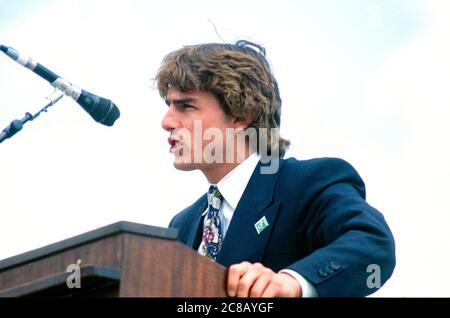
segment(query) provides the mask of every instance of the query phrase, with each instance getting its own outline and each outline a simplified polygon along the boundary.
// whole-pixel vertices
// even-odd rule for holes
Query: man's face
[[[162,128],[171,133],[168,140],[170,145],[170,152],[174,154],[175,158],[174,164],[177,169],[184,170],[190,170],[199,169],[205,173],[211,169],[217,169],[218,165],[226,161],[227,144],[225,140],[228,132],[241,126],[236,122],[231,115],[226,115],[214,93],[197,90],[184,92],[174,89],[170,89],[167,95],[166,102],[168,109],[162,121]],[[222,157],[223,161],[221,163],[211,162],[211,154]],[[212,143],[216,147],[211,147]]]

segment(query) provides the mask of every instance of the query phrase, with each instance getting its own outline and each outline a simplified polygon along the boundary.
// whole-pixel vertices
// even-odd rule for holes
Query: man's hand
[[[242,262],[242,263],[231,265],[228,272],[227,291],[229,296],[234,297],[301,297],[301,289],[300,285],[296,279],[287,273],[276,273],[259,263]]]

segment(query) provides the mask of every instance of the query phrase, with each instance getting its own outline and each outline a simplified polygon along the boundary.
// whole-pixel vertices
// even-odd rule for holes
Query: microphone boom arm
[[[58,102],[63,96],[64,98],[64,93],[56,89],[50,95],[46,97],[43,103],[44,104],[43,108],[33,115],[28,112],[25,115],[22,119],[16,119],[11,122],[0,134],[0,143],[9,138],[13,136],[22,129],[24,124],[35,119],[43,112],[47,112],[48,108],[52,106]]]

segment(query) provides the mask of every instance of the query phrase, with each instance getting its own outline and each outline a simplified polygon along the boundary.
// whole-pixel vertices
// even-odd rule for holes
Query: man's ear
[[[254,116],[253,114],[248,114],[242,117],[237,117],[234,119],[235,129],[240,130],[244,130],[253,122]]]

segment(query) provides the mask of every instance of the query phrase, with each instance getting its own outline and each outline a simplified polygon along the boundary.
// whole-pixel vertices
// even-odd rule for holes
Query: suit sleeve
[[[287,267],[299,273],[315,286],[320,297],[335,296],[341,297],[352,296],[365,296],[374,292],[390,277],[395,266],[395,248],[393,236],[382,214],[368,204],[365,200],[364,184],[356,171],[345,161],[338,159],[326,159],[316,163],[310,173],[311,195],[307,214],[299,218],[299,222],[307,222],[306,226],[302,225],[305,232],[302,237],[312,253]]]

